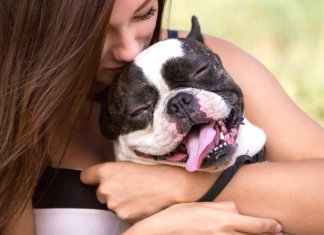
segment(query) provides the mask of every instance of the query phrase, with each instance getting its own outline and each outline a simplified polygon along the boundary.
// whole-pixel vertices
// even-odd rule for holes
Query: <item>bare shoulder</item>
[[[246,52],[229,42],[219,38],[207,35],[203,35],[207,46],[220,56],[225,68],[242,89],[245,101],[245,115],[255,124],[264,129],[267,136],[267,158],[270,160],[295,160],[313,158],[324,158],[324,129],[307,115],[291,100],[275,78],[268,69],[255,58]],[[186,37],[187,32],[181,30],[178,37]]]
[[[30,201],[24,210],[21,214],[17,215],[11,220],[9,225],[5,232],[5,235],[14,235],[21,234],[30,235],[34,235],[35,233],[34,218],[33,213],[32,202]]]

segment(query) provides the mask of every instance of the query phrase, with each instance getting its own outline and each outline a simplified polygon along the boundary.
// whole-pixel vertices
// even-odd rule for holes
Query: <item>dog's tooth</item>
[[[228,143],[226,141],[222,144],[225,146],[227,146]]]
[[[220,133],[220,137],[223,141],[225,137],[224,136],[223,132]]]

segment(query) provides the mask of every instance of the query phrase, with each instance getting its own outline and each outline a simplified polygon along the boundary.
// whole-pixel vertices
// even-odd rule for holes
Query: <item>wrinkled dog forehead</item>
[[[134,60],[134,64],[142,69],[143,74],[149,83],[156,85],[158,90],[162,93],[168,92],[169,89],[162,76],[162,69],[164,64],[168,61],[173,58],[182,57],[184,56],[183,44],[180,40],[174,39],[167,39],[169,40],[162,41],[157,43],[140,53]]]
[[[142,71],[145,78],[150,84],[154,84],[161,93],[170,92],[170,83],[174,82],[174,78],[170,82],[166,81],[164,71],[180,73],[183,69],[184,74],[197,66],[197,63],[201,63],[205,61],[210,61],[212,63],[222,64],[217,56],[207,47],[201,42],[196,40],[178,38],[180,39],[168,39],[157,43],[142,52],[135,58],[134,63]]]

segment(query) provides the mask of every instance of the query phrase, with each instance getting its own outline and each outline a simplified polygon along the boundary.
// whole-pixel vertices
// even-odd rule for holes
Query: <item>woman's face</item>
[[[107,27],[107,31],[99,69],[97,76],[97,81],[105,85],[109,85],[114,77],[120,73],[122,68],[128,63],[132,61],[141,51],[149,46],[156,24],[158,9],[158,0],[116,0],[113,9],[110,21]]]

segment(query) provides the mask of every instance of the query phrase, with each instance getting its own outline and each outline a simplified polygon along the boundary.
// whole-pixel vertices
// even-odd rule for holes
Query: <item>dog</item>
[[[191,29],[189,34],[186,38],[168,39],[159,42],[151,46],[139,54],[123,71],[104,92],[101,99],[100,130],[106,138],[114,140],[114,149],[118,161],[130,161],[145,164],[165,164],[184,167],[188,172],[201,171],[215,172],[224,170],[232,165],[238,156],[243,155],[253,156],[263,148],[266,140],[263,130],[250,123],[244,116],[244,105],[242,91],[222,65],[221,58],[205,45],[197,17],[193,16]]]

